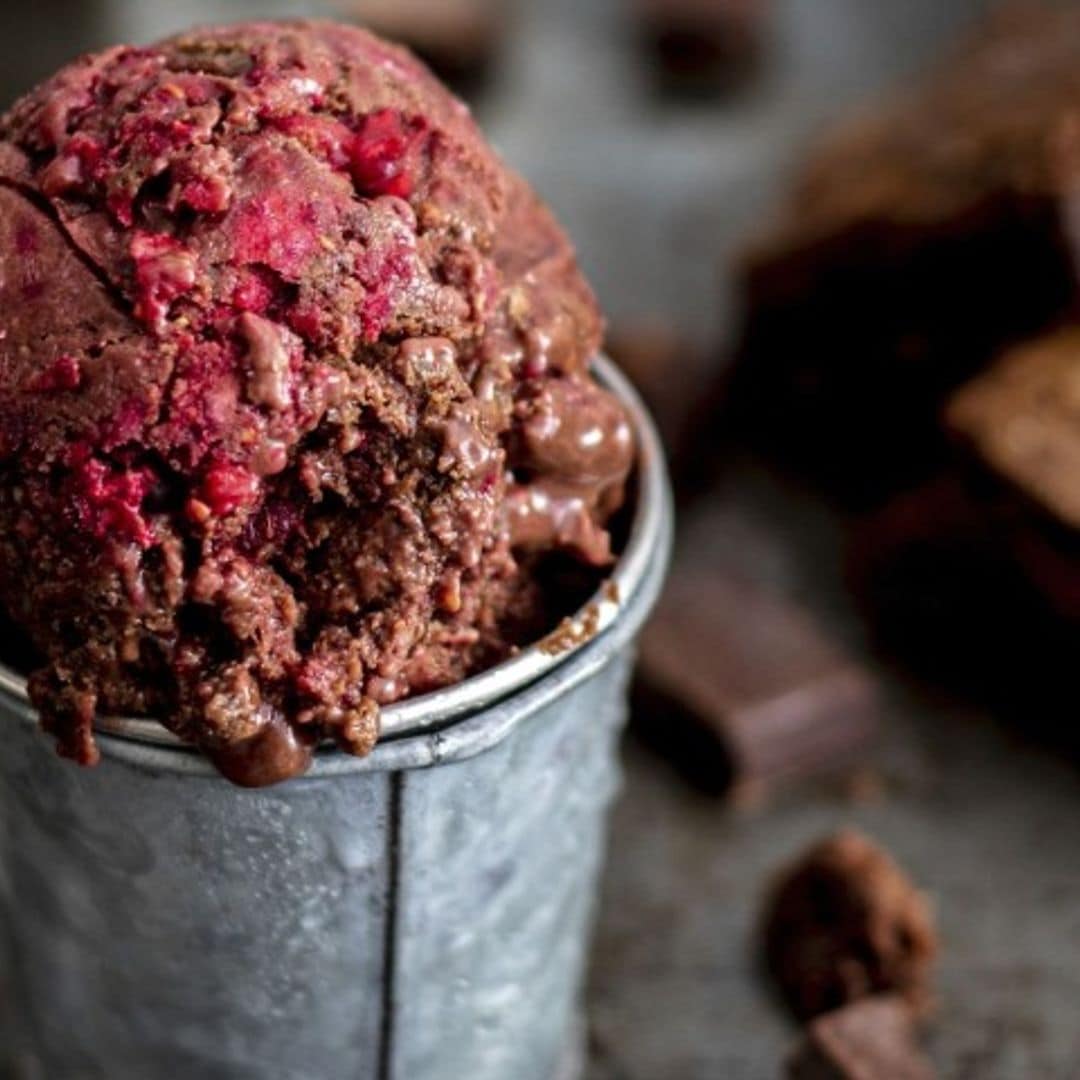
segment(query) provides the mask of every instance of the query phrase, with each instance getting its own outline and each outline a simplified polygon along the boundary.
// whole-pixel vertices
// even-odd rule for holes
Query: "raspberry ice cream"
[[[76,61],[15,105],[0,126],[0,603],[36,649],[29,692],[62,753],[86,764],[97,760],[92,721],[99,711],[152,716],[204,751],[235,782],[266,785],[303,771],[323,738],[354,754],[368,753],[377,738],[379,706],[454,682],[508,654],[566,611],[540,586],[544,566],[569,561],[597,572],[612,559],[606,521],[621,503],[634,448],[622,407],[591,380],[587,365],[600,343],[601,319],[566,238],[531,190],[493,155],[464,109],[412,56],[359,30],[323,23],[261,23],[196,31],[147,48],[120,47]]]

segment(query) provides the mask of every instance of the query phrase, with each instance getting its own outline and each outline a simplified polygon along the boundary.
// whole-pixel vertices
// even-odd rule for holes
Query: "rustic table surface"
[[[754,1080],[781,1076],[780,1065],[796,1034],[756,969],[755,932],[763,891],[777,867],[832,829],[853,824],[886,846],[933,899],[943,944],[937,979],[939,1009],[928,1047],[943,1076],[955,1080],[1064,1080],[1080,1075],[1080,1033],[1073,996],[1080,991],[1080,848],[1072,829],[1080,827],[1080,766],[1023,739],[1015,729],[911,687],[883,669],[882,735],[865,763],[857,769],[781,786],[736,803],[693,789],[672,766],[631,736],[625,748],[626,783],[615,816],[589,993],[593,1056],[589,1080]],[[682,555],[702,562],[713,558],[815,607],[857,649],[860,636],[837,582],[836,539],[826,514],[759,477],[740,480],[687,528]]]
[[[841,824],[856,824],[887,845],[935,899],[944,942],[939,979],[941,1010],[929,1047],[944,1077],[986,1080],[1058,1079],[1080,1075],[1080,842],[1080,778],[1076,766],[1027,744],[985,717],[935,700],[882,673],[887,688],[884,735],[871,763],[877,783],[852,785],[843,776],[786,786],[747,806],[700,794],[631,737],[626,748],[626,787],[616,810],[589,992],[591,1080],[733,1080],[774,1077],[795,1033],[756,973],[752,934],[761,893],[771,871],[813,839]],[[506,156],[534,180],[565,221],[614,323],[636,324],[654,317],[674,321],[698,345],[721,341],[732,320],[724,264],[776,197],[788,165],[823,122],[923,64],[987,4],[971,0],[775,0],[774,37],[762,75],[737,100],[716,107],[658,103],[629,39],[628,0],[519,0],[496,85],[478,105],[479,116]],[[747,571],[811,604],[857,644],[859,635],[837,582],[835,537],[827,517],[812,505],[752,475],[713,497],[682,547],[744,562]],[[95,21],[97,10],[122,5],[78,4],[83,20],[54,21],[59,4],[45,0],[29,9],[17,4],[0,22],[48,19],[50,43],[96,44],[124,30]],[[191,21],[184,4],[138,3],[140,36]],[[267,10],[310,10],[314,5],[272,2]],[[221,2],[222,13],[249,11],[251,4]],[[24,66],[7,68],[6,82],[25,78]]]

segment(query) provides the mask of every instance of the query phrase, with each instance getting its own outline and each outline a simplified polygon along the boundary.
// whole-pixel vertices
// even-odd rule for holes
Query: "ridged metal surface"
[[[103,764],[82,771],[55,758],[17,686],[0,694],[0,912],[7,979],[0,1005],[7,1013],[2,1047],[21,1080],[155,1080],[186,1076],[217,1080],[567,1080],[574,1070],[579,995],[607,808],[615,787],[617,738],[623,722],[633,639],[659,591],[670,549],[670,501],[655,435],[623,381],[607,373],[635,412],[642,448],[639,509],[624,559],[617,616],[597,638],[550,660],[536,679],[526,664],[499,674],[500,699],[490,704],[489,690],[458,720],[388,739],[363,761],[323,752],[308,776],[271,790],[242,791],[220,780],[198,754],[175,746],[102,735]]]

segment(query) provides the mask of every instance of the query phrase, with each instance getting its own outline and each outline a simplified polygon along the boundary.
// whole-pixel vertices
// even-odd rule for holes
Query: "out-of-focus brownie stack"
[[[1080,327],[1071,327],[1007,350],[993,365],[955,393],[946,408],[946,424],[969,452],[971,463],[988,494],[987,513],[994,513],[1019,567],[1056,613],[1070,620],[1080,620]]]
[[[1080,7],[1030,5],[1005,9],[921,86],[847,124],[813,153],[778,224],[748,255],[742,272],[746,320],[723,393],[724,416],[734,434],[850,511],[850,578],[881,636],[965,691],[976,689],[1003,706],[1023,701],[1030,713],[1033,684],[1054,699],[1080,635]]]
[[[894,491],[924,479],[945,458],[947,441],[939,419],[945,396],[986,365],[1000,349],[1068,316],[1076,307],[1075,249],[1080,208],[1080,8],[1000,13],[976,40],[952,55],[928,81],[842,127],[810,157],[778,222],[748,255],[741,276],[747,315],[728,389],[728,418],[758,446],[850,505],[876,505]]]

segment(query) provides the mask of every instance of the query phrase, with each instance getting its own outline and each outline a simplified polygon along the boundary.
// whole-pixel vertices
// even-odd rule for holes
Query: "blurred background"
[[[1016,340],[1036,342],[1071,318],[1076,211],[1069,148],[1030,176],[1012,160],[1035,147],[1068,143],[1080,97],[1069,74],[1028,95],[1046,66],[1080,70],[1080,21],[1064,23],[1046,65],[1024,36],[1025,11],[982,73],[911,108],[935,65],[995,12],[986,0],[263,0],[40,0],[0,5],[0,90],[7,101],[76,52],[120,40],[146,41],[197,22],[300,14],[352,18],[414,46],[463,95],[502,154],[532,180],[569,230],[610,321],[609,347],[654,407],[671,453],[681,512],[672,588],[646,640],[590,984],[590,1080],[700,1080],[775,1077],[797,1032],[763,973],[757,934],[763,895],[776,870],[830,830],[854,824],[889,849],[933,902],[943,944],[933,987],[938,1006],[925,1045],[941,1076],[986,1080],[1080,1076],[1080,1032],[1073,1010],[1080,984],[1080,810],[1072,689],[1080,590],[1075,577],[1080,420],[1080,345],[1067,332],[1027,369],[1061,374],[1028,392],[1020,374],[1000,393],[993,381],[956,407],[957,451],[939,412]],[[877,118],[849,138],[840,164],[801,165],[821,137],[855,111]]]

